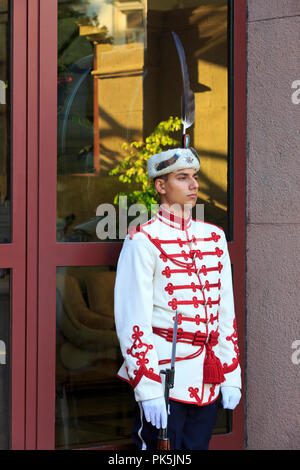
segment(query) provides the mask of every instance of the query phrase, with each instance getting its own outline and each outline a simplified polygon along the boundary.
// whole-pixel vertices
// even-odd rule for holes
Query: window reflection
[[[56,290],[57,341],[56,370],[56,448],[67,448],[85,447],[117,443],[125,444],[130,442],[132,411],[132,401],[131,392],[127,385],[115,377],[121,363],[121,355],[114,325],[113,302],[113,293],[115,277],[115,268],[73,267],[57,267]]]
[[[116,377],[119,368],[123,362],[114,326],[113,293],[115,278],[115,267],[58,267],[57,271],[56,284],[56,320],[57,329],[56,352],[56,448],[61,449],[118,445],[133,445],[131,438],[131,431],[133,416],[133,396],[130,386]],[[226,412],[219,403],[218,419],[213,434],[231,432],[231,413]]]
[[[104,0],[76,1],[58,0],[58,125],[57,240],[63,242],[99,242],[96,232],[97,221],[96,212],[98,206],[104,203],[114,204],[115,197],[121,192],[131,194],[142,186],[136,181],[129,183],[120,181],[118,174],[113,176],[109,173],[128,156],[123,144],[144,141],[161,121],[167,120],[171,115],[180,117],[180,100],[182,85],[178,58],[171,34],[172,29],[177,32],[185,48],[192,88],[195,92],[196,108],[195,123],[191,131],[191,144],[198,151],[201,160],[199,198],[198,203],[205,203],[205,220],[221,226],[227,231],[228,227],[227,175],[228,163],[228,0],[185,0],[179,3],[175,0],[136,0],[120,1]],[[180,141],[181,133],[173,135]]]
[[[11,242],[11,166],[10,143],[10,14],[8,6],[8,0],[0,0],[0,243],[7,243]]]
[[[227,210],[228,205],[227,196],[228,183],[227,179],[228,161],[228,100],[229,32],[228,17],[229,9],[227,0],[185,0],[181,2],[171,0],[164,2],[157,0],[150,0],[148,4],[147,17],[147,45],[146,64],[147,74],[144,85],[145,95],[145,116],[144,125],[147,136],[158,122],[167,119],[169,115],[180,116],[181,110],[180,102],[182,86],[179,61],[171,34],[173,30],[178,34],[185,50],[190,79],[191,88],[195,94],[195,123],[188,131],[191,135],[191,146],[196,149],[200,157],[201,166],[199,176],[198,202],[205,205],[205,221],[217,224],[228,231]]]
[[[96,235],[95,225],[90,226],[91,220],[95,218],[97,206],[102,203],[113,203],[116,192],[123,189],[117,178],[109,177],[109,172],[123,157],[122,143],[142,137],[141,131],[143,118],[143,77],[145,29],[145,1],[118,2],[99,0],[87,2],[58,1],[58,178],[57,237],[58,241],[99,241]]]

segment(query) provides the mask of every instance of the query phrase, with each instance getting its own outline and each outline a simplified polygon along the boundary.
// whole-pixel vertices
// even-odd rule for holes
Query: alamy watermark
[[[130,230],[130,228],[147,223],[149,219],[153,218],[158,213],[160,205],[158,204],[151,204],[150,215],[147,208],[143,203],[137,204],[127,205],[127,196],[120,196],[119,201],[119,206],[118,215],[114,205],[109,203],[104,203],[99,205],[96,210],[96,216],[101,217],[96,226],[96,234],[98,239],[103,240],[115,240],[117,239],[124,240]],[[178,204],[174,204],[168,208],[166,212],[171,221],[173,214],[181,214],[182,206]],[[195,216],[196,220],[204,221],[204,204],[195,204]],[[187,204],[183,206],[184,214],[189,214],[191,210],[191,206]],[[187,216],[185,220],[189,220]]]
[[[292,83],[291,88],[295,89],[297,90],[293,92],[291,96],[292,103],[296,105],[299,104],[300,104],[300,80],[294,80]]]
[[[292,354],[291,359],[292,363],[296,365],[299,365],[300,363],[300,340],[294,340],[291,346],[293,350],[295,350]]]

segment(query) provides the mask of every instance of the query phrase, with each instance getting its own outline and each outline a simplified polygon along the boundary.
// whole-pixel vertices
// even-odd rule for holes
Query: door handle
[[[5,365],[6,363],[6,346],[4,341],[0,340],[0,365]]]
[[[4,83],[1,79],[0,82],[0,104],[6,104],[6,86],[5,81]]]

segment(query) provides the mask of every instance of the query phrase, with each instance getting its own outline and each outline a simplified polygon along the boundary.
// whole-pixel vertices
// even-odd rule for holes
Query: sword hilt
[[[169,389],[174,387],[174,383],[175,369],[173,366],[171,369],[166,369],[165,371],[161,371],[166,375],[166,384],[168,388]]]
[[[175,357],[177,337],[178,314],[176,310],[173,332],[172,348],[171,367],[160,371],[160,373],[165,375],[165,382],[164,386],[165,390],[165,399],[167,415],[169,414],[169,390],[174,387],[175,369]],[[160,429],[158,440],[158,449],[163,450],[170,450],[170,441],[167,436],[167,428],[163,429]]]
[[[167,429],[160,429],[159,432],[157,444],[157,450],[170,450],[170,441],[167,435]]]

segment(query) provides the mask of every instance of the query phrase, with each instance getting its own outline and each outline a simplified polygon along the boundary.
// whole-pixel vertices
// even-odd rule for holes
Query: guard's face
[[[162,203],[167,203],[168,205],[179,204],[183,208],[185,207],[190,209],[194,207],[197,201],[199,184],[198,183],[198,173],[192,167],[187,169],[177,170],[176,172],[170,173],[168,175],[167,181],[158,178],[155,183],[156,189],[160,194],[161,196]]]

